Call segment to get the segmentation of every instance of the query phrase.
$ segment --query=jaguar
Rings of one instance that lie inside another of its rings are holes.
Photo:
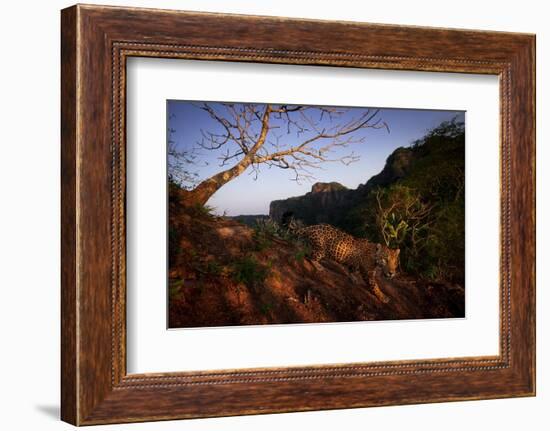
[[[377,277],[380,273],[389,279],[393,278],[398,271],[400,248],[393,249],[379,243],[374,243],[366,239],[356,238],[328,224],[317,224],[296,230],[296,234],[308,242],[311,247],[311,259],[316,268],[322,270],[320,263],[323,258],[329,259],[339,264],[348,267],[352,272],[359,272],[380,301],[387,303],[389,299],[381,290],[377,282]]]

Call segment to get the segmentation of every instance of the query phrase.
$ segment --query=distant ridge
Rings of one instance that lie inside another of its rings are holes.
[[[258,214],[256,215],[244,215],[230,216],[226,216],[225,218],[237,221],[246,225],[251,226],[251,227],[255,225],[257,220],[264,220],[269,218],[271,216],[264,214]]]

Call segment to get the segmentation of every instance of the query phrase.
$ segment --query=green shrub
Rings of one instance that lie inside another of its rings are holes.
[[[215,217],[214,213],[213,215],[214,208],[208,205],[203,205],[197,204],[192,207],[191,211],[193,216],[199,217],[206,218],[210,219]]]
[[[255,222],[254,229],[256,233],[266,236],[277,236],[280,234],[281,228],[279,224],[271,218],[266,218],[264,219],[257,219]]]
[[[272,240],[266,235],[262,233],[255,231],[253,235],[254,245],[254,250],[260,252],[271,247],[272,243]]]
[[[266,239],[272,240],[274,238],[295,243],[298,239],[294,232],[304,224],[299,221],[292,221],[292,228],[282,225],[271,218],[265,219],[258,219],[254,226],[255,238]]]
[[[249,287],[254,287],[262,284],[269,275],[269,266],[261,264],[253,255],[248,255],[236,261],[232,265],[232,275],[234,280],[239,283],[242,283]]]

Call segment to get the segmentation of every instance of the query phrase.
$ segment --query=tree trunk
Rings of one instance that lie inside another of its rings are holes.
[[[235,166],[227,170],[221,172],[205,180],[192,190],[188,191],[182,189],[181,196],[181,203],[186,206],[205,205],[206,203],[215,192],[225,184],[241,174],[243,172],[250,166],[252,160],[245,158]]]

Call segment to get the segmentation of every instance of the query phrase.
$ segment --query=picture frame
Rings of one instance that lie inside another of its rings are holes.
[[[84,425],[406,404],[528,396],[535,396],[535,35],[526,34],[353,23],[85,5],[76,5],[61,12],[61,194],[61,341],[61,419],[75,425]],[[135,57],[146,57],[378,69],[487,74],[499,76],[500,95],[500,219],[494,222],[500,224],[500,354],[493,356],[244,369],[128,374],[126,364],[126,107],[126,60]]]

